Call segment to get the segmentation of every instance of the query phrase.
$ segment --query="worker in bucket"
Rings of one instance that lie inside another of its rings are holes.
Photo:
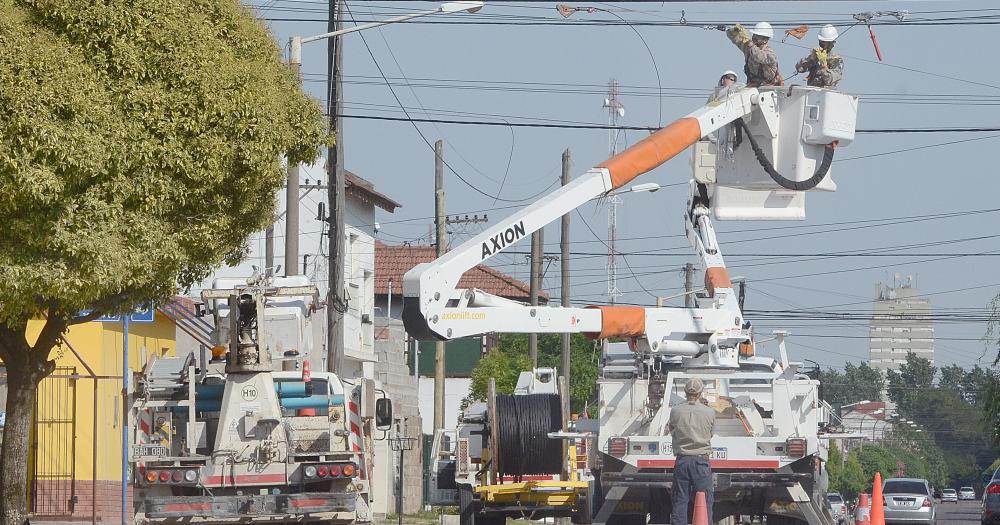
[[[808,72],[807,85],[816,87],[835,89],[843,77],[843,61],[841,57],[832,53],[835,42],[839,35],[837,30],[834,26],[827,24],[820,30],[818,38],[818,47],[812,50],[808,56],[799,61],[796,65],[796,71],[800,73]]]
[[[779,70],[775,51],[767,44],[774,34],[771,24],[765,22],[759,22],[748,32],[746,28],[739,24],[727,29],[726,33],[729,39],[745,54],[745,66],[744,70],[747,77],[746,85],[750,87],[769,86],[781,86],[784,82]],[[724,29],[725,25],[718,28]]]
[[[746,87],[739,81],[738,74],[734,71],[728,70],[723,73],[708,100],[708,103],[725,99],[730,95]],[[734,151],[733,136],[733,125],[727,125],[712,133],[707,137],[708,141],[719,145],[717,151],[724,158],[728,160],[732,160]]]
[[[713,501],[713,480],[710,461],[712,451],[711,442],[716,416],[715,411],[701,402],[701,398],[704,388],[702,380],[698,378],[691,378],[685,386],[686,403],[672,406],[669,417],[668,431],[672,437],[673,452],[676,457],[672,490],[672,506],[671,525],[688,525],[688,503],[695,498],[697,492],[704,492],[708,511],[708,523],[713,523],[712,513]]]
[[[728,95],[737,91],[745,87],[739,80],[736,71],[728,70],[723,72],[708,101],[709,102],[726,98]]]

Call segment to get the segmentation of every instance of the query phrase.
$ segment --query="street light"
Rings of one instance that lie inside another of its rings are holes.
[[[326,341],[327,349],[327,371],[341,372],[343,317],[346,306],[344,300],[344,206],[345,181],[343,164],[342,105],[342,48],[338,39],[345,34],[440,13],[447,14],[462,12],[475,13],[483,8],[484,1],[454,1],[441,4],[437,9],[418,12],[381,21],[340,29],[343,17],[340,11],[341,1],[337,0],[335,13],[331,13],[336,30],[308,37],[293,36],[290,40],[289,66],[296,77],[300,76],[302,44],[332,38],[332,66],[328,71],[329,96],[327,102],[330,130],[335,139],[335,145],[329,147],[327,154],[327,192],[330,227],[328,241],[330,262],[328,266],[327,325]],[[298,209],[298,166],[292,166],[289,162],[286,187],[286,201],[289,212],[286,217],[286,273],[297,269]]]
[[[622,195],[628,193],[635,193],[648,192],[652,193],[658,191],[662,186],[657,183],[643,183],[641,184],[634,185],[626,189],[618,191],[609,194],[607,195],[613,196]]]

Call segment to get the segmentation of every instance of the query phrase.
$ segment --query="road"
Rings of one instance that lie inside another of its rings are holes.
[[[967,525],[980,523],[980,510],[981,506],[979,501],[963,501],[956,503],[945,503],[939,504],[938,509],[937,525]]]

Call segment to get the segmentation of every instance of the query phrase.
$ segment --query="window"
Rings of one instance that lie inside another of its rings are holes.
[[[883,494],[909,494],[928,495],[927,487],[925,483],[921,481],[887,480],[883,487]]]

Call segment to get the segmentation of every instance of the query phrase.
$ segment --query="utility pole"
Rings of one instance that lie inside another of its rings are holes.
[[[274,266],[274,227],[272,222],[265,231],[265,271],[272,270]]]
[[[328,39],[328,96],[327,107],[330,129],[335,138],[335,144],[327,149],[327,194],[330,211],[328,280],[327,311],[327,370],[337,373],[342,372],[344,316],[347,307],[344,296],[344,241],[345,237],[344,220],[344,185],[342,115],[342,68],[343,52],[340,35]],[[342,0],[329,0],[328,30],[332,32],[342,30]]]
[[[561,222],[560,240],[561,262],[561,306],[570,307],[570,265],[569,258],[570,252],[569,243],[570,213],[562,215]],[[565,332],[561,337],[561,374],[568,389],[570,382],[571,346],[571,335]],[[570,174],[571,156],[568,147],[562,154],[562,165],[561,184],[564,186],[570,183]]]
[[[444,176],[443,140],[437,140],[435,144],[435,202],[436,254],[438,258],[446,254],[447,238],[447,221],[445,212]],[[438,340],[435,344],[434,408],[434,430],[444,429],[445,393],[445,377],[446,365],[445,343]]]
[[[293,276],[298,274],[299,203],[299,191],[300,168],[298,163],[293,163],[288,159],[286,169],[287,173],[286,190],[286,212],[284,268],[286,276]],[[300,61],[294,61],[289,64],[295,78],[300,78]]]
[[[539,294],[541,286],[543,270],[542,260],[544,251],[544,228],[541,228],[531,234],[530,271],[530,278],[529,282],[530,294],[530,304],[536,307],[539,303]],[[538,335],[534,333],[529,333],[529,354],[533,368],[537,367],[538,357]]]
[[[685,277],[685,307],[690,308],[696,307],[696,299],[694,296],[694,265],[691,263],[686,263],[684,267]]]

